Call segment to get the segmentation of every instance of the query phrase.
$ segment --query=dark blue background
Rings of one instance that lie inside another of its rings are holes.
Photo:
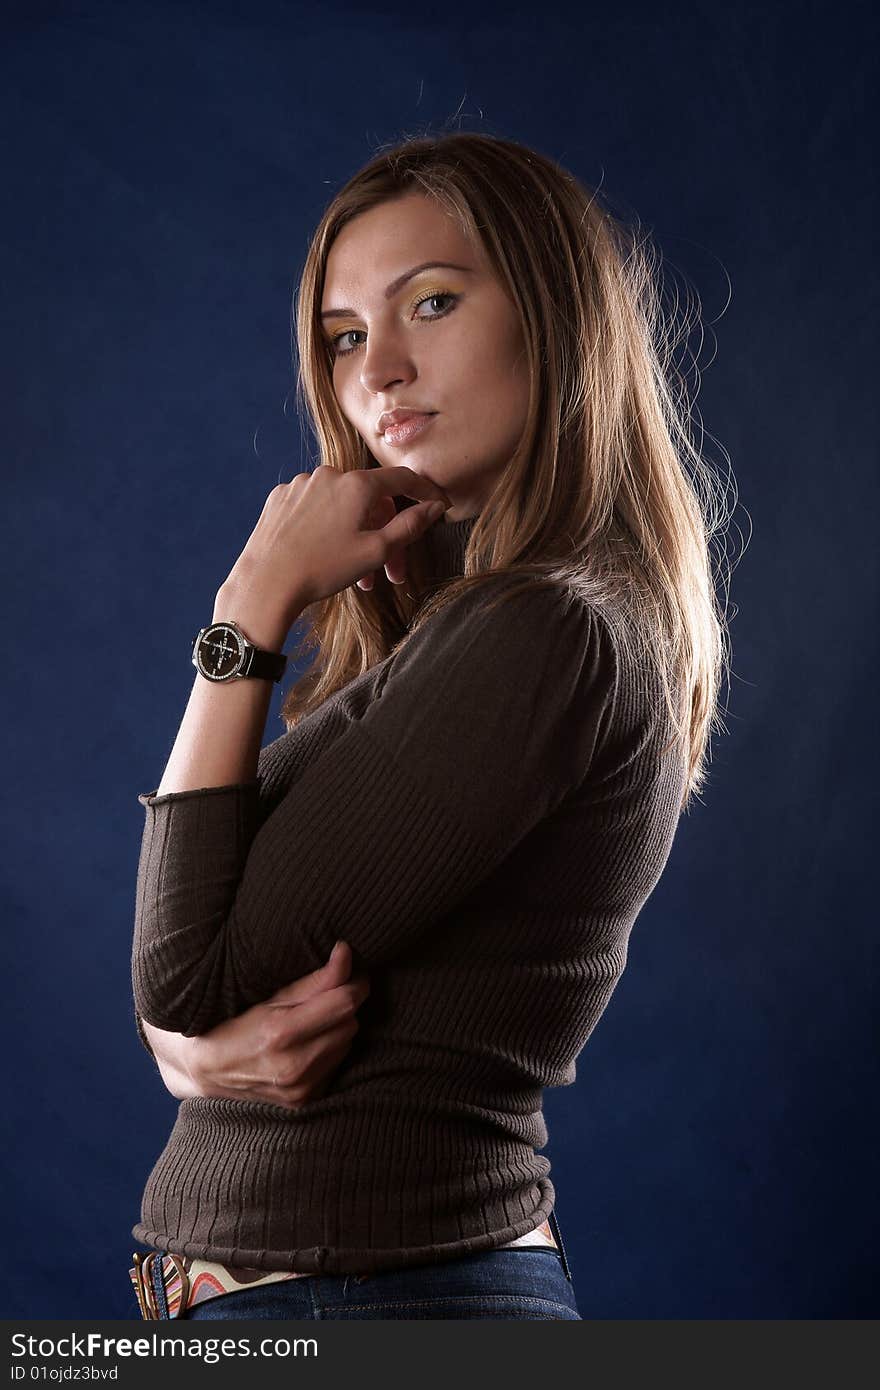
[[[289,305],[311,230],[331,193],[384,142],[430,126],[482,130],[534,144],[638,216],[701,298],[707,330],[699,405],[707,430],[729,453],[741,496],[735,522],[751,540],[733,577],[734,674],[705,802],[683,820],[664,877],[635,926],[624,980],[581,1059],[576,1087],[546,1094],[557,1207],[584,1318],[846,1318],[876,1316],[876,1171],[870,1167],[876,1077],[870,993],[876,957],[874,817],[870,814],[877,589],[875,194],[868,81],[877,35],[867,4],[596,6],[569,18],[552,4],[448,6],[426,21],[413,5],[151,4],[28,4],[5,23],[0,89],[5,140],[3,260],[5,715],[8,740],[4,870],[8,1134],[2,1313],[8,1317],[134,1316],[127,1273],[142,1187],[176,1112],[133,1029],[129,967],[135,874],[143,817],[136,795],[157,785],[192,683],[189,646],[272,488],[309,462],[291,394]],[[265,738],[278,737],[277,696]]]

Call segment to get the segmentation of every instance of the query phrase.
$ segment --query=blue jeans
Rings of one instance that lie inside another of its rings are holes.
[[[381,1272],[367,1276],[319,1276],[279,1282],[231,1292],[195,1305],[186,1315],[187,1320],[255,1319],[328,1320],[375,1319],[486,1319],[581,1320],[574,1295],[572,1280],[554,1213],[549,1219],[560,1247],[496,1249],[440,1263]]]

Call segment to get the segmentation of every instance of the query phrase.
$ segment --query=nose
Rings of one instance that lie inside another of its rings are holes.
[[[365,390],[374,394],[386,391],[389,387],[414,380],[417,373],[414,361],[403,340],[391,331],[374,328],[369,332],[361,361],[360,379]]]

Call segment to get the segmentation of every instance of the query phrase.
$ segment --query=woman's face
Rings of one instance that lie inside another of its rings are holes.
[[[361,213],[342,229],[328,253],[321,310],[324,334],[332,341],[334,390],[341,409],[380,465],[404,465],[445,489],[454,504],[445,515],[450,522],[477,515],[521,437],[528,406],[528,369],[516,311],[480,249],[466,238],[454,220],[428,196],[413,191]],[[431,414],[418,432],[398,441],[380,432],[379,416],[397,407]],[[448,263],[418,270],[426,262]]]

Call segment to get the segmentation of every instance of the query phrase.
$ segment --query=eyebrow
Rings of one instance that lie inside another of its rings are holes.
[[[384,292],[384,297],[388,299],[392,298],[406,282],[422,271],[431,268],[443,268],[472,273],[472,268],[449,262],[437,261],[429,261],[420,264],[403,273],[388,285]],[[353,316],[357,312],[350,308],[338,308],[322,311],[320,316],[322,320],[336,317]]]

